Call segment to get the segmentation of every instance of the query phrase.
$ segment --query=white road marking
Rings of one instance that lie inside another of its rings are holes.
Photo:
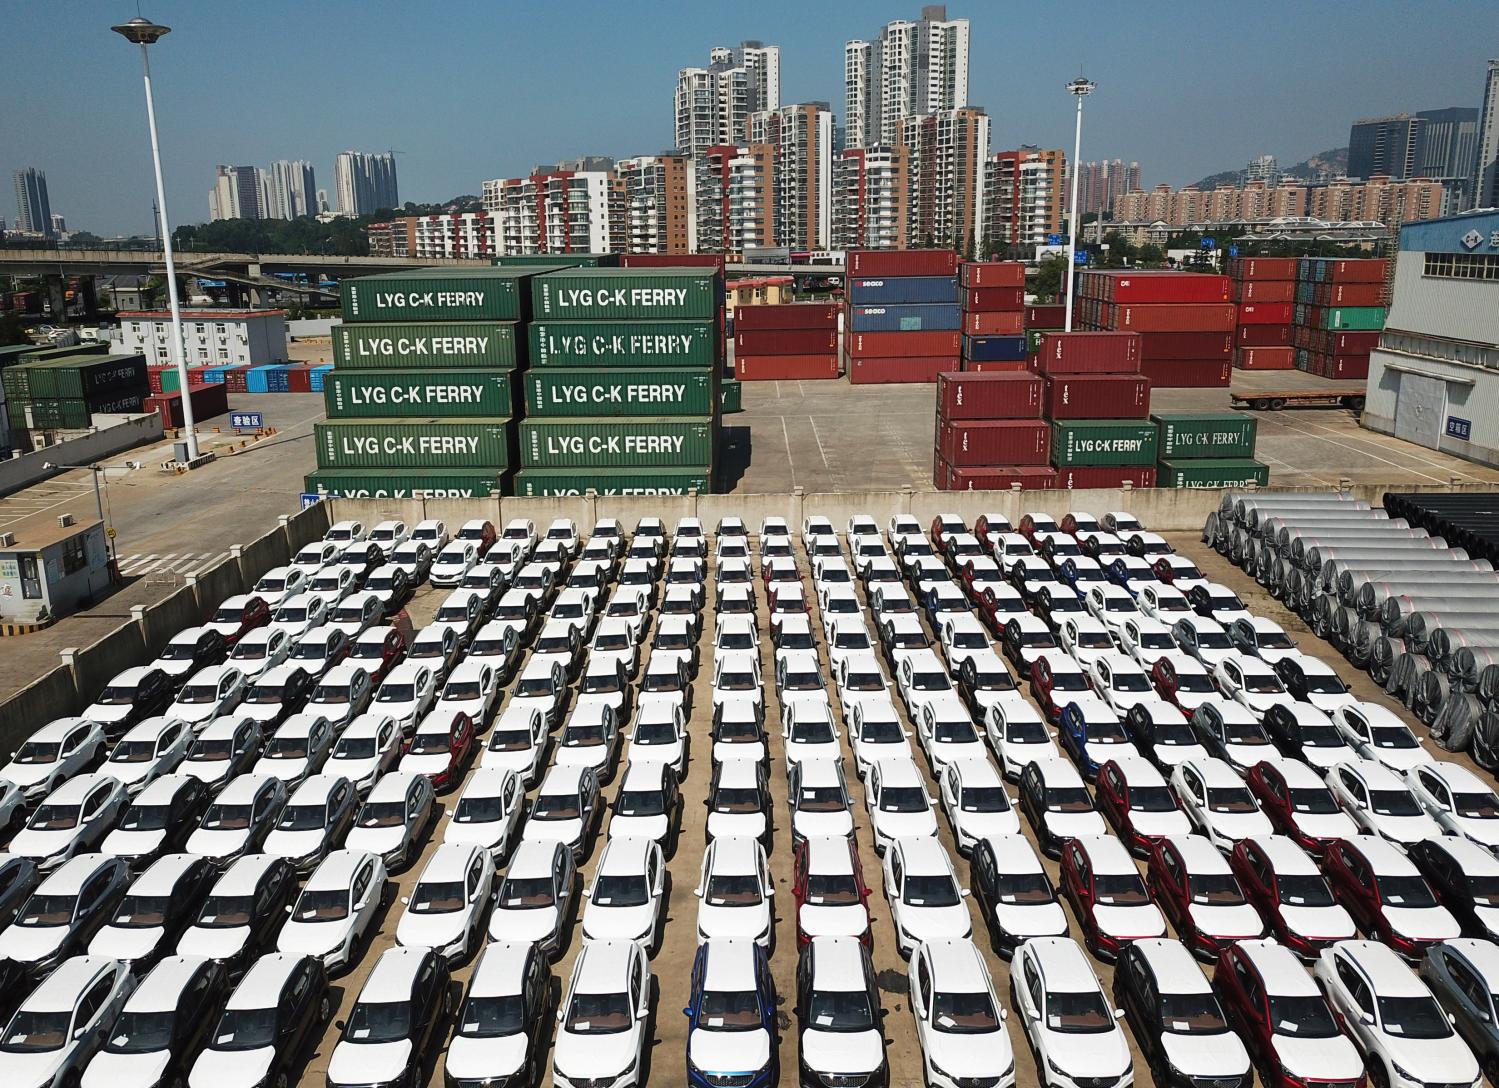
[[[825,469],[832,470],[826,455],[825,448],[821,441],[814,417],[809,415],[808,418],[823,461]]]
[[[1401,470],[1437,483],[1444,483],[1448,481],[1423,473],[1407,465],[1378,456],[1343,442],[1336,441],[1321,435],[1313,434],[1287,424],[1280,424],[1285,428],[1323,442],[1351,451]],[[1302,423],[1305,427],[1316,426],[1309,423]],[[1338,433],[1329,429],[1325,429],[1330,433]]]
[[[788,461],[787,462],[790,471],[792,487],[796,486],[796,477],[789,437],[789,430],[787,427],[785,416],[780,417],[783,428],[783,434],[785,441]]]

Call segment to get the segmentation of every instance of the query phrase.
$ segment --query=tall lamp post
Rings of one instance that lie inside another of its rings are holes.
[[[1080,169],[1080,153],[1083,101],[1095,88],[1096,84],[1081,75],[1067,85],[1067,89],[1076,99],[1076,118],[1074,156],[1071,169],[1069,237],[1067,251],[1065,316],[1065,330],[1071,332],[1073,325],[1074,289],[1078,224],[1078,184]]]
[[[148,47],[170,32],[170,28],[138,16],[125,23],[112,26],[112,30],[140,47],[144,70],[145,97],[154,169],[157,198],[158,226],[163,247],[172,327],[172,348],[177,368],[189,459],[196,459],[199,451],[195,430],[195,421],[189,395],[189,381],[183,337],[181,313],[169,219],[165,196],[154,106]]]

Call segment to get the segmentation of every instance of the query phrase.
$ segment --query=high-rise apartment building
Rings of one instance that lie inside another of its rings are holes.
[[[705,149],[696,161],[696,221],[697,251],[705,253],[741,253],[747,248],[769,247],[776,245],[774,205],[776,162],[775,148],[767,144],[725,145]]]
[[[1440,217],[1445,200],[1442,182],[1428,179],[1394,179],[1380,177],[1367,181],[1340,179],[1324,184],[1282,184],[1272,187],[1256,181],[1240,187],[1221,186],[1208,192],[1189,186],[1175,191],[1163,184],[1148,192],[1137,191],[1126,194],[1116,206],[1116,220],[1134,223],[1162,223],[1175,228],[1217,222],[1310,217],[1329,222],[1378,222],[1388,226]]]
[[[497,255],[496,217],[490,211],[467,211],[408,217],[412,222],[412,249],[408,255],[421,259],[448,258],[485,258]]]
[[[745,125],[749,114],[780,107],[780,47],[756,41],[746,41],[736,48],[713,47],[708,67],[686,67],[679,70],[674,102],[674,130],[677,151],[696,159],[709,148],[739,143],[745,139]]]
[[[67,229],[65,217],[61,214],[57,213],[51,213],[49,219],[52,231],[56,235],[62,235],[67,233]]]
[[[500,255],[560,253],[609,253],[625,251],[623,186],[613,171],[579,171],[550,169],[526,177],[485,181],[483,188],[484,208],[495,216],[495,252]]]
[[[416,251],[415,229],[416,217],[400,217],[389,221],[371,223],[364,229],[369,243],[369,256],[409,257]]]
[[[968,94],[970,23],[967,19],[948,19],[944,5],[924,6],[919,21],[898,20],[884,25],[877,39],[849,41],[845,48],[845,147],[864,147],[895,142],[898,126],[906,118],[949,111],[967,106]]]
[[[1007,246],[1030,247],[1047,243],[1049,237],[1066,231],[1063,194],[1066,184],[1066,156],[1062,150],[1026,146],[1018,149],[998,152],[988,156],[985,167],[985,247],[989,253],[1000,252]],[[1087,176],[1086,172],[1079,177],[1080,184]],[[1083,203],[1080,190],[1079,203]]]
[[[1489,60],[1483,100],[1478,121],[1478,143],[1474,175],[1473,208],[1499,208],[1499,58]]]
[[[836,160],[833,177],[833,212],[831,246],[834,250],[907,248],[907,232],[909,224],[909,155],[907,149],[899,146],[891,148],[877,146],[845,149]]]
[[[1350,128],[1347,174],[1350,178],[1368,179],[1380,175],[1402,180],[1416,175],[1417,147],[1423,122],[1421,118],[1406,113],[1393,116],[1357,120]]]
[[[797,249],[827,249],[831,234],[832,202],[833,117],[827,102],[785,105],[777,109],[751,113],[747,125],[747,140],[752,145],[771,145],[776,153],[773,196],[775,245]]]
[[[279,160],[272,163],[270,168],[267,198],[267,217],[288,220],[316,214],[316,189],[314,168],[311,163],[303,160]]]
[[[16,231],[46,236],[52,236],[51,211],[45,172],[28,167],[14,171],[13,178],[18,211],[16,225]]]
[[[209,195],[210,219],[215,220],[240,219],[257,219],[265,217],[264,200],[264,190],[260,176],[263,172],[252,166],[228,166],[220,165],[215,167],[215,184]]]
[[[1414,115],[1422,121],[1416,152],[1415,176],[1441,180],[1448,195],[1448,206],[1444,214],[1453,214],[1467,208],[1471,200],[1473,175],[1477,156],[1479,109],[1471,107],[1449,107],[1444,109],[1420,111]]]
[[[697,250],[696,223],[697,178],[695,161],[685,155],[662,154],[622,160],[613,168],[623,191],[626,250],[632,253],[687,254]]]
[[[1263,182],[1268,185],[1276,185],[1280,180],[1281,174],[1277,157],[1266,153],[1250,160],[1243,171],[1242,176],[1244,182]],[[1131,188],[1140,188],[1137,184]]]
[[[951,246],[963,254],[975,250],[981,241],[985,216],[984,172],[988,155],[990,118],[980,108],[967,107],[931,114],[916,115],[902,119],[897,125],[896,140],[908,150],[910,183],[908,239],[911,247]]]
[[[335,188],[339,213],[345,215],[365,215],[382,208],[398,208],[399,203],[396,165],[393,152],[369,154],[346,150],[338,155],[335,162]]]
[[[1092,214],[1105,218],[1111,215],[1116,201],[1125,193],[1141,187],[1141,165],[1137,162],[1125,163],[1120,159],[1089,162],[1080,167],[1078,198],[1080,215]]]

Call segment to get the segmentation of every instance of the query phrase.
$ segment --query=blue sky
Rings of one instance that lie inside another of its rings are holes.
[[[918,15],[921,1],[757,3],[571,0],[522,4],[488,0],[425,2],[141,0],[141,12],[174,28],[152,52],[170,208],[174,223],[204,221],[214,165],[303,158],[314,162],[319,186],[332,189],[332,161],[339,150],[396,148],[402,199],[440,200],[541,163],[586,154],[624,156],[664,150],[671,142],[671,100],[677,67],[705,63],[709,47],[755,37],[782,46],[782,101],[828,100],[841,119],[843,42],[873,35],[885,20]],[[1082,67],[1099,87],[1088,103],[1083,157],[1138,159],[1147,183],[1184,184],[1269,151],[1288,164],[1346,141],[1349,122],[1359,116],[1480,103],[1486,58],[1499,54],[1499,3],[1302,2],[1078,3],[949,3],[949,14],[973,23],[970,100],[992,116],[992,146],[1071,146],[1071,103],[1062,86]],[[135,15],[135,3],[89,0],[0,0],[6,48],[0,75],[0,176],[24,165],[47,170],[53,209],[67,215],[70,227],[108,233],[149,230],[152,188],[138,57],[107,26]],[[15,217],[9,185],[0,188],[0,217]]]

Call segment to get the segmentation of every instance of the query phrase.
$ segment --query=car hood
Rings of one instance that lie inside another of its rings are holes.
[[[1445,907],[1407,908],[1385,904],[1382,909],[1384,917],[1394,931],[1400,935],[1426,941],[1443,941],[1461,936],[1461,927],[1451,913]],[[1448,1078],[1429,1078],[1443,1081]]]
[[[608,761],[613,751],[613,746],[609,744],[589,746],[564,745],[558,744],[554,754],[554,765],[561,766],[600,767]]]
[[[101,725],[107,725],[120,722],[128,718],[134,709],[132,704],[100,704],[96,703],[85,708],[80,717]]]
[[[875,1071],[884,1062],[884,1043],[881,1034],[874,1030],[855,1033],[825,1031],[811,1025],[800,1034],[800,1050],[804,1064],[825,1074],[861,1074]]]
[[[1339,706],[1347,705],[1357,702],[1357,698],[1350,693],[1336,694],[1309,693],[1305,697],[1306,701],[1316,708],[1328,714]]]
[[[767,816],[763,813],[725,813],[713,811],[708,814],[707,825],[707,833],[713,837],[743,836],[750,837],[758,837],[765,831]]]
[[[227,1050],[204,1049],[195,1062],[188,1079],[190,1088],[246,1088],[261,1084],[268,1074],[276,1055],[275,1047],[265,1047],[253,1050]]]
[[[1459,1035],[1454,1034],[1444,1039],[1412,1039],[1383,1036],[1384,1043],[1395,1062],[1407,1070],[1418,1070],[1422,1081],[1428,1084],[1471,1084],[1479,1077],[1480,1068],[1472,1052]]]
[[[1355,926],[1349,914],[1342,906],[1310,907],[1282,904],[1279,913],[1292,931],[1307,937],[1336,940],[1354,938]]]
[[[851,811],[846,809],[834,812],[796,812],[793,816],[793,827],[796,834],[808,837],[828,836],[835,837],[844,837],[853,834],[853,821]]]
[[[1323,839],[1349,838],[1359,833],[1358,825],[1345,813],[1340,811],[1335,813],[1317,814],[1293,814],[1295,826],[1300,832],[1309,837]]]
[[[345,840],[345,848],[364,850],[381,856],[400,849],[407,836],[407,829],[404,824],[390,827],[360,828],[351,829]]]
[[[1274,834],[1273,824],[1262,811],[1241,813],[1204,812],[1208,825],[1215,834],[1235,841],[1254,836]]]
[[[1001,753],[1006,762],[1021,769],[1030,762],[1050,758],[1060,758],[1060,753],[1054,741],[1042,743],[1020,743],[1001,741],[996,743],[996,747]]]
[[[649,936],[653,923],[651,903],[630,907],[603,907],[590,900],[583,912],[582,927],[585,938],[594,939],[625,939],[642,940]]]
[[[613,816],[609,824],[609,838],[624,837],[647,838],[658,841],[664,838],[669,828],[669,819],[665,814],[653,816]]]
[[[1128,1046],[1123,1033],[1117,1026],[1105,1032],[1080,1036],[1075,1034],[1052,1031],[1044,1027],[1040,1029],[1046,1036],[1046,1052],[1065,1056],[1064,1066],[1068,1075],[1074,1077],[1119,1078],[1131,1067]]]
[[[504,836],[507,825],[501,820],[491,822],[481,822],[449,823],[443,834],[443,842],[472,845],[487,849],[493,849]]]
[[[1210,757],[1210,754],[1204,746],[1197,744],[1175,745],[1157,744],[1152,749],[1155,761],[1166,768],[1172,768],[1189,760],[1202,760]]]
[[[90,943],[89,954],[125,961],[132,961],[145,958],[155,951],[166,932],[163,927],[118,927],[107,925],[99,930]]]
[[[159,1050],[140,1054],[99,1053],[91,1059],[82,1077],[81,1088],[155,1088],[171,1060],[171,1050]]]
[[[267,836],[261,849],[262,853],[275,855],[294,860],[315,854],[324,843],[327,831],[320,829],[303,831],[273,830]]]
[[[278,778],[286,783],[298,782],[309,773],[309,761],[305,759],[269,758],[263,757],[258,759],[252,769],[253,774],[267,777]]]
[[[409,1040],[381,1043],[363,1043],[344,1039],[335,1046],[328,1065],[327,1080],[330,1085],[363,1085],[388,1083],[399,1078],[404,1071],[412,1051],[412,1045]]]
[[[489,930],[492,939],[501,939],[519,942],[535,943],[549,936],[556,928],[559,915],[555,906],[528,909],[516,908],[507,908],[497,905],[490,917]]]
[[[474,1080],[511,1075],[519,1071],[526,1059],[529,1038],[523,1033],[493,1038],[473,1038],[455,1034],[449,1045],[444,1068],[446,1073],[455,1079]]]
[[[186,852],[212,858],[221,858],[233,855],[244,849],[249,837],[247,832],[242,830],[226,831],[204,829],[200,828],[192,833],[185,846]]]
[[[923,837],[936,834],[937,826],[935,810],[929,809],[921,812],[890,812],[875,810],[872,814],[872,819],[879,834],[888,838]]]
[[[1231,1031],[1208,1034],[1190,1034],[1165,1030],[1160,1037],[1161,1045],[1171,1066],[1188,1077],[1209,1078],[1246,1074],[1251,1066],[1248,1053],[1238,1035]]]
[[[467,910],[432,913],[413,913],[409,909],[402,914],[396,928],[396,942],[404,947],[429,947],[441,949],[460,940],[473,914]]]
[[[195,724],[204,723],[219,715],[220,702],[216,701],[209,703],[173,704],[165,715],[170,719],[189,724]]]
[[[157,761],[153,760],[148,762],[132,763],[106,762],[101,768],[101,772],[109,775],[128,787],[135,786],[156,775],[161,769]]]
[[[45,1088],[62,1065],[75,1049],[72,1044],[61,1049],[34,1053],[11,1053],[5,1055],[5,1077],[7,1085],[17,1088]]]
[[[6,850],[10,853],[40,861],[52,857],[65,851],[77,840],[83,828],[76,827],[72,829],[53,831],[24,829],[12,839]]]
[[[1229,940],[1251,939],[1264,934],[1264,924],[1255,908],[1247,903],[1231,906],[1192,903],[1188,905],[1188,915],[1198,930],[1213,937]]]
[[[210,959],[227,960],[239,954],[244,948],[251,935],[251,928],[247,926],[212,928],[193,926],[185,930],[177,943],[176,953],[185,956],[197,956]]]
[[[1067,929],[1067,917],[1060,903],[1055,902],[1040,904],[1016,904],[1001,902],[993,905],[993,917],[1003,931],[1020,938],[1066,934]]]
[[[528,818],[523,826],[523,841],[529,841],[545,843],[561,843],[569,846],[582,836],[583,824],[581,819],[539,821]]]
[[[553,1068],[571,1081],[608,1078],[621,1072],[635,1061],[641,1026],[638,1022],[628,1030],[604,1034],[576,1034],[559,1027],[553,1051]]]
[[[1456,827],[1461,834],[1474,840],[1492,849],[1499,845],[1499,820],[1487,819],[1456,818],[1454,822]]]
[[[1189,714],[1208,701],[1219,697],[1216,692],[1191,692],[1177,691],[1175,698],[1176,703]]]
[[[763,742],[756,742],[750,743],[736,743],[714,742],[712,750],[712,759],[716,762],[723,762],[742,759],[763,762],[766,757],[766,748]]]
[[[1332,1038],[1297,1038],[1277,1033],[1272,1044],[1280,1063],[1295,1076],[1304,1079],[1343,1080],[1352,1081],[1361,1078],[1365,1071],[1364,1064],[1353,1044],[1347,1036],[1340,1034]]]
[[[1438,838],[1443,834],[1442,829],[1427,815],[1423,813],[1415,816],[1406,816],[1370,815],[1370,819],[1376,833],[1400,843],[1412,843],[1431,838]]]
[[[1095,905],[1092,910],[1096,925],[1102,932],[1115,937],[1134,938],[1163,936],[1165,931],[1165,921],[1158,908],[1151,905],[1120,907],[1104,905]]]
[[[687,1047],[688,1060],[706,1073],[736,1073],[757,1071],[765,1067],[770,1061],[770,1034],[764,1030],[726,1031],[698,1028],[690,1032]]]
[[[1130,822],[1136,834],[1159,837],[1171,835],[1183,835],[1190,834],[1192,830],[1189,818],[1180,810],[1169,811],[1130,811]]]
[[[734,937],[755,938],[767,930],[770,918],[769,905],[764,902],[754,906],[738,906],[734,907],[714,906],[700,901],[698,912],[698,927],[701,932],[712,937]]]
[[[954,1033],[936,1030],[925,1036],[930,1059],[953,1077],[960,1079],[986,1079],[1014,1066],[1014,1054],[1006,1028],[1002,1025],[998,1030],[977,1034]]]
[[[942,907],[925,907],[917,904],[901,903],[899,909],[898,926],[917,940],[938,940],[965,936],[971,932],[971,919],[966,902],[960,901],[957,905]]]
[[[12,762],[0,769],[0,777],[12,783],[24,791],[44,781],[56,768],[57,764],[20,764]]]
[[[277,948],[280,952],[316,956],[321,956],[339,946],[352,929],[354,918],[353,914],[339,921],[310,922],[300,922],[290,919],[285,922],[277,940]]]
[[[1417,766],[1433,762],[1434,758],[1424,747],[1418,746],[1414,748],[1402,749],[1386,749],[1366,748],[1366,757],[1381,763],[1401,775]]]
[[[869,917],[865,907],[861,905],[826,906],[808,902],[799,907],[798,916],[799,926],[806,934],[820,936],[859,936],[865,932],[869,924]]]
[[[1102,815],[1096,811],[1071,813],[1052,812],[1048,811],[1044,817],[1044,822],[1049,832],[1057,838],[1069,838],[1105,835],[1109,833]]]
[[[11,925],[0,931],[0,959],[11,959],[25,964],[42,960],[54,953],[64,942],[71,932],[71,926],[24,927],[17,925]]]

